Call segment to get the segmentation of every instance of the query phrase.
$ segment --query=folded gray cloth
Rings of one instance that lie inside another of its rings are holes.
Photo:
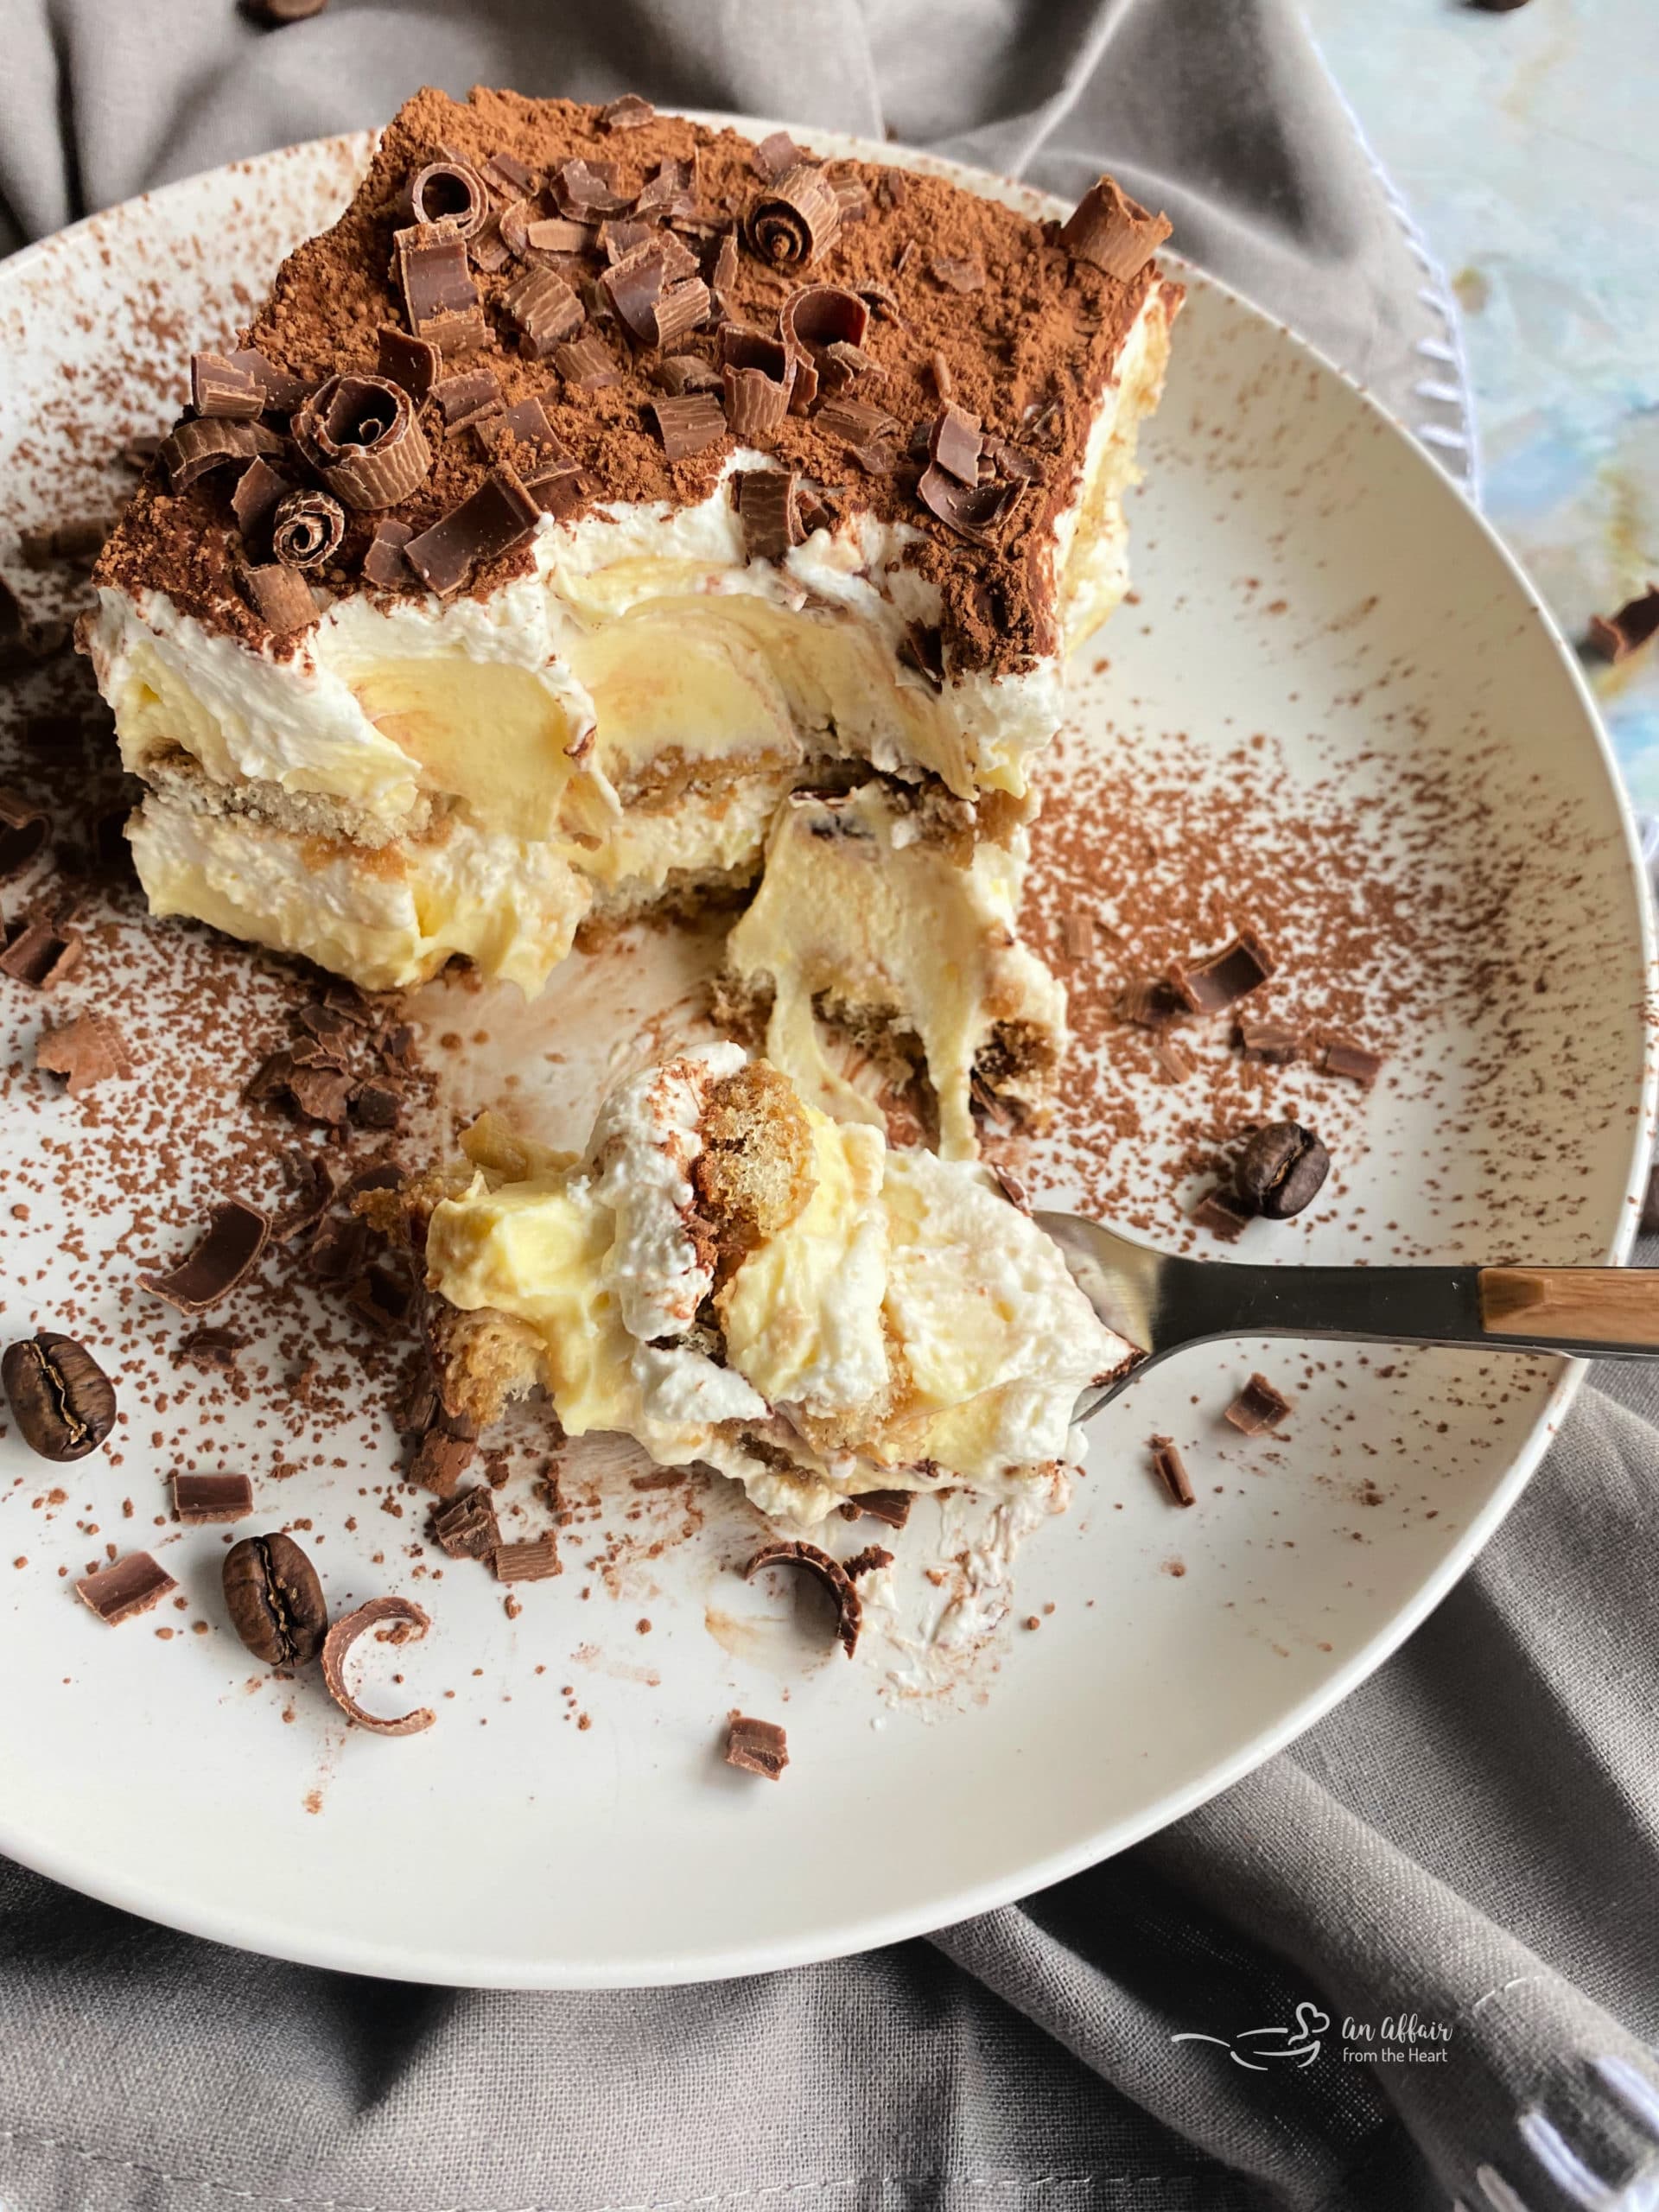
[[[1148,1844],[1020,1905],[892,1951],[748,1982],[634,1995],[467,1994],[371,1983],[242,1956],[151,1927],[0,1864],[0,2206],[15,2212],[789,2212],[1089,2207],[1091,2212],[1483,2206],[1501,2212],[1656,2204],[1659,1866],[1659,1624],[1650,1601],[1649,1476],[1658,1407],[1619,1382],[1588,1390],[1524,1499],[1471,1574],[1390,1665],[1288,1754]],[[1272,0],[566,0],[559,6],[340,0],[314,22],[262,34],[226,0],[0,0],[0,188],[16,237],[233,155],[383,118],[421,81],[607,97],[621,90],[926,143],[1076,194],[1105,162],[1176,220],[1176,245],[1308,334],[1468,473],[1450,313],[1294,22]],[[1344,2059],[1362,2024],[1378,2040],[1377,2063]]]

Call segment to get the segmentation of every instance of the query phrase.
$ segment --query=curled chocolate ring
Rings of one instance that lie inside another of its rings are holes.
[[[860,348],[868,327],[870,313],[867,303],[854,294],[835,286],[808,284],[793,291],[780,315],[779,325],[785,346],[798,369],[791,404],[793,413],[806,415],[817,394],[819,381],[818,353],[837,344]]]
[[[491,204],[487,186],[476,170],[459,162],[442,160],[426,164],[414,177],[409,188],[410,207],[416,221],[426,226],[447,219],[454,222],[462,240],[470,240],[480,231],[488,217]]]
[[[840,202],[818,167],[803,164],[790,170],[753,200],[746,213],[744,227],[749,245],[760,259],[777,268],[806,266],[821,257],[836,238],[840,225]]]
[[[332,377],[314,393],[292,420],[295,439],[327,486],[346,506],[361,510],[387,507],[407,497],[428,474],[432,458],[408,391],[387,378],[354,372]]]
[[[289,568],[306,569],[323,563],[339,550],[345,532],[346,515],[340,502],[325,492],[297,491],[287,494],[276,504],[272,520],[271,543],[275,560]]]

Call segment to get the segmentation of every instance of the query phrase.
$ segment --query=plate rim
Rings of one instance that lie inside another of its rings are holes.
[[[1491,1497],[1406,1603],[1330,1677],[1197,1779],[1065,1847],[928,1905],[867,1916],[826,1943],[822,1936],[695,1950],[660,1959],[648,1974],[634,1961],[588,1961],[571,1971],[545,1961],[492,1961],[485,1979],[464,1954],[345,1938],[318,1943],[255,1910],[200,1907],[141,1879],[120,1880],[79,1855],[15,1833],[0,1805],[0,1853],[89,1897],[185,1934],[297,1965],[453,1987],[569,1990],[661,1987],[721,1980],[826,1962],[928,1934],[1000,1908],[1089,1870],[1211,1802],[1306,1732],[1376,1672],[1437,1607],[1478,1557],[1526,1488],[1586,1376],[1590,1363],[1562,1358],[1554,1381]],[[1592,693],[1570,643],[1519,561],[1462,485],[1350,372],[1244,293],[1176,253],[1160,255],[1185,281],[1214,291],[1344,385],[1402,449],[1465,510],[1500,561],[1563,668],[1587,726],[1622,834],[1624,863],[1638,921],[1638,953],[1650,991],[1659,973],[1655,918],[1632,808]],[[337,158],[373,145],[378,127],[299,142],[197,171],[87,216],[0,261],[0,298],[41,259],[126,212],[190,193],[216,177],[249,177],[300,157]],[[941,175],[984,196],[1062,208],[1064,203],[1021,181],[926,150],[722,111],[673,108],[662,111],[753,134],[778,128],[839,155]],[[1602,1246],[1605,1264],[1624,1265],[1634,1243],[1659,1090],[1659,1033],[1638,1022],[1643,1052],[1630,1161],[1618,1222]]]

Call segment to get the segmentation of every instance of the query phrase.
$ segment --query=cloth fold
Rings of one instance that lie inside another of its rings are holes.
[[[1659,1632],[1647,1589],[1648,1481],[1659,1401],[1622,1376],[1586,1391],[1519,1507],[1465,1581],[1389,1666],[1289,1752],[1149,1843],[1019,1905],[892,1950],[752,1981],[638,1994],[499,1995],[378,1984],[244,1956],[145,1924],[0,1864],[0,2204],[8,2212],[785,2212],[1087,2206],[1094,2212],[1408,2212],[1460,2200],[1507,2212],[1659,2203],[1656,1918],[1659,1915]],[[622,92],[925,143],[1075,195],[1104,164],[1175,219],[1175,245],[1307,334],[1467,475],[1473,453],[1456,383],[1456,328],[1440,287],[1283,0],[566,0],[556,10],[510,0],[339,0],[311,22],[265,32],[226,0],[0,0],[0,220],[13,244],[169,178],[275,145],[380,120],[423,81],[606,98]],[[1376,2060],[1348,2056],[1369,2028]]]

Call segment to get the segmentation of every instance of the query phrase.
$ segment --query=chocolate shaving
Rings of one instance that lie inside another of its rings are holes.
[[[668,243],[662,233],[650,222],[630,219],[613,219],[599,225],[594,241],[609,265],[615,265],[642,247]]]
[[[1277,964],[1254,931],[1247,928],[1216,953],[1172,968],[1168,979],[1171,988],[1188,1012],[1208,1014],[1224,1010],[1272,977]]]
[[[729,1718],[724,1758],[727,1764],[773,1781],[779,1780],[789,1763],[786,1733],[782,1726],[734,1712]]]
[[[48,908],[27,912],[6,925],[4,949],[0,951],[0,972],[36,990],[47,991],[68,977],[79,966],[85,944],[79,933]]]
[[[465,241],[454,223],[447,221],[429,225],[416,225],[395,233],[396,268],[409,324],[415,334],[437,346],[445,354],[469,349],[459,340],[459,326],[474,317],[480,321],[480,335],[474,344],[482,342],[483,330],[478,308],[478,294],[470,270]]]
[[[274,633],[286,634],[309,626],[318,618],[318,608],[310,588],[299,571],[278,563],[248,567],[240,571],[240,581],[252,607]]]
[[[777,340],[743,327],[727,324],[720,332],[725,410],[734,435],[747,443],[767,447],[773,442],[788,411],[797,363]]]
[[[976,257],[956,258],[937,255],[929,261],[929,269],[934,278],[948,289],[961,295],[969,295],[983,289],[987,281],[985,265]]]
[[[458,372],[440,378],[431,387],[429,396],[437,402],[447,428],[453,428],[488,406],[499,407],[503,397],[499,380],[492,370],[483,369]]]
[[[851,1501],[865,1515],[896,1529],[902,1529],[906,1524],[914,1503],[914,1493],[907,1491],[888,1490],[860,1494]]]
[[[898,645],[896,656],[900,664],[918,672],[935,693],[942,691],[944,679],[944,643],[942,629],[938,626],[925,626],[913,622],[908,624]]]
[[[264,459],[256,457],[240,474],[231,498],[232,510],[245,541],[253,538],[274,514],[278,504],[291,488],[287,480],[270,466]]]
[[[728,296],[736,282],[739,270],[738,248],[735,232],[728,231],[722,234],[709,278],[710,288],[723,313],[729,315]]]
[[[550,268],[533,267],[501,293],[499,304],[520,331],[520,351],[531,358],[543,358],[582,326],[586,317],[580,300],[563,279]]]
[[[780,1540],[761,1547],[743,1570],[744,1580],[750,1580],[763,1568],[781,1566],[798,1567],[817,1576],[826,1586],[837,1610],[837,1637],[849,1658],[855,1653],[861,1622],[861,1604],[855,1586],[839,1562],[818,1547],[806,1541]]]
[[[434,1539],[449,1558],[487,1558],[501,1543],[499,1525],[490,1490],[480,1484],[458,1493],[433,1509],[429,1523]]]
[[[253,420],[262,414],[267,403],[264,385],[248,368],[238,366],[225,355],[202,351],[191,356],[191,403],[198,416],[208,418]]]
[[[971,487],[955,481],[935,463],[925,471],[918,485],[918,495],[925,506],[949,529],[973,543],[989,544],[992,533],[1005,522],[1021,493],[1020,486],[997,483]]]
[[[1236,1025],[1235,1039],[1244,1058],[1268,1065],[1286,1065],[1296,1061],[1301,1054],[1303,1038],[1300,1031],[1268,1020],[1255,1020],[1245,1015]]]
[[[669,461],[673,462],[690,457],[727,435],[728,423],[719,402],[711,395],[699,393],[650,403],[647,407]]]
[[[57,564],[88,568],[95,562],[114,525],[113,518],[93,516],[70,518],[55,524],[44,531],[24,531],[20,537],[20,550],[26,566],[37,569]]]
[[[289,493],[279,501],[273,516],[270,546],[276,560],[287,566],[301,569],[320,565],[337,553],[345,535],[346,514],[339,500],[326,493],[304,491]]]
[[[1075,259],[1084,260],[1109,276],[1126,283],[1139,274],[1172,231],[1172,225],[1162,213],[1155,216],[1127,195],[1109,175],[1103,175],[1088,190],[1058,233],[1058,245]]]
[[[864,1574],[881,1570],[893,1563],[894,1554],[880,1545],[869,1545],[842,1562],[843,1569],[849,1579],[855,1581]]]
[[[95,1014],[81,1014],[59,1027],[48,1029],[35,1044],[35,1067],[66,1078],[68,1096],[73,1096],[105,1080],[130,1078],[134,1069],[124,1036],[111,1018]]]
[[[345,1667],[353,1646],[371,1629],[380,1632],[384,1640],[401,1643],[424,1637],[430,1624],[429,1615],[417,1605],[404,1596],[385,1596],[369,1600],[331,1625],[323,1645],[321,1658],[323,1680],[327,1691],[350,1720],[376,1735],[402,1737],[424,1731],[434,1724],[435,1715],[430,1708],[419,1707],[395,1719],[385,1719],[367,1712],[346,1688]],[[393,1624],[403,1634],[378,1630],[381,1623]]]
[[[553,172],[552,192],[563,214],[583,221],[625,213],[632,204],[631,196],[615,190],[615,169],[611,163],[590,163],[577,157],[566,162]]]
[[[438,347],[427,340],[385,325],[377,331],[377,375],[403,387],[417,405],[428,397],[442,372],[443,358]]]
[[[779,560],[804,537],[799,513],[798,478],[792,473],[776,471],[751,471],[739,474],[734,480],[747,559]]]
[[[1154,1471],[1173,1503],[1179,1507],[1190,1507],[1195,1503],[1195,1496],[1180,1453],[1168,1436],[1154,1435],[1150,1440],[1150,1449]]]
[[[1061,950],[1065,959],[1075,961],[1088,957],[1096,945],[1096,933],[1092,920],[1088,915],[1076,910],[1068,910],[1060,916]]]
[[[175,1580],[149,1553],[133,1552],[105,1568],[75,1580],[76,1595],[107,1624],[113,1625],[151,1609],[163,1597],[178,1586]]]
[[[247,1277],[264,1251],[269,1236],[270,1218],[264,1211],[234,1198],[217,1204],[210,1212],[208,1228],[188,1259],[168,1273],[140,1274],[140,1285],[184,1313],[202,1313],[230,1294]]]
[[[188,1525],[233,1522],[251,1512],[253,1502],[251,1481],[246,1474],[200,1474],[176,1472],[171,1476],[175,1511],[179,1520]]]
[[[812,417],[812,427],[827,437],[844,441],[849,447],[867,449],[879,441],[895,435],[899,426],[895,417],[876,406],[855,399],[836,397],[824,401]]]
[[[841,212],[837,196],[819,167],[801,163],[778,177],[752,201],[744,219],[744,232],[751,249],[760,260],[779,270],[808,266],[819,260],[834,243],[840,227]]]
[[[504,194],[531,195],[537,188],[537,173],[515,155],[504,150],[491,155],[484,163],[482,172],[488,182]]]
[[[246,1346],[246,1339],[228,1328],[208,1326],[194,1331],[180,1340],[175,1354],[180,1362],[210,1370],[227,1372],[234,1369],[240,1353]]]
[[[491,211],[488,185],[481,174],[469,163],[457,158],[430,162],[416,174],[409,187],[409,204],[418,225],[429,226],[449,223],[463,241],[472,241],[483,228]]]
[[[47,814],[12,787],[0,785],[0,882],[10,881],[27,868],[43,848],[48,827]]]
[[[283,452],[283,440],[257,423],[197,418],[181,422],[163,439],[158,454],[171,492],[178,494],[213,469]]]
[[[669,355],[658,364],[654,373],[656,381],[672,397],[680,397],[689,392],[717,392],[723,390],[722,372],[712,364],[696,355]]]
[[[555,462],[562,470],[574,467],[573,458],[550,425],[542,398],[532,394],[506,409],[489,429],[489,441],[492,446],[501,435],[507,435],[533,449],[541,463]]]
[[[477,1454],[475,1439],[455,1435],[441,1427],[432,1427],[420,1439],[405,1478],[443,1500],[453,1497],[461,1478]]]
[[[1154,1045],[1154,1058],[1163,1079],[1172,1084],[1181,1084],[1193,1074],[1197,1064],[1185,1047],[1175,1038],[1160,1038]]]
[[[590,250],[596,241],[594,227],[562,217],[526,222],[524,230],[524,247],[557,255],[580,255]]]
[[[581,389],[593,390],[617,385],[622,380],[620,366],[600,339],[591,335],[576,341],[555,346],[553,353],[554,364],[563,379]]]
[[[162,440],[162,433],[140,435],[124,442],[118,449],[114,457],[119,464],[140,474],[144,474],[157,457]]]
[[[518,478],[509,467],[497,467],[471,496],[404,546],[404,556],[433,590],[442,595],[452,594],[463,585],[479,563],[494,559],[534,531],[540,512]]]
[[[982,442],[979,421],[956,405],[946,403],[930,428],[927,449],[931,461],[964,486],[977,486]]]
[[[257,381],[264,393],[267,410],[286,416],[302,402],[310,386],[304,379],[273,363],[259,348],[244,347],[232,352],[228,358],[232,367],[251,375]]]
[[[360,1082],[351,1094],[349,1103],[352,1116],[363,1127],[383,1130],[396,1129],[401,1123],[405,1100],[402,1086],[383,1076],[372,1076]]]
[[[370,584],[392,590],[407,582],[410,573],[403,551],[414,533],[410,524],[389,518],[380,521],[363,558],[362,573]]]
[[[404,1276],[389,1268],[376,1263],[361,1273],[346,1287],[346,1300],[353,1309],[379,1336],[390,1338],[406,1326],[413,1306],[413,1294]]]
[[[772,183],[802,164],[807,159],[804,149],[798,146],[788,131],[780,130],[772,133],[754,146],[750,156],[751,165],[765,182]]]
[[[497,1580],[505,1583],[547,1580],[562,1573],[556,1535],[550,1534],[536,1539],[499,1545],[493,1553],[493,1567]]]
[[[388,507],[407,498],[423,481],[431,467],[431,454],[407,389],[390,378],[353,373],[333,376],[311,396],[293,419],[294,437],[331,493],[350,508],[369,510]]]
[[[1154,1030],[1161,1030],[1183,1019],[1188,1009],[1173,986],[1164,978],[1137,978],[1124,986],[1114,1008],[1120,1020]]]
[[[1223,1419],[1240,1432],[1252,1436],[1275,1429],[1292,1411],[1291,1402],[1260,1373],[1253,1373],[1230,1404],[1224,1410]]]
[[[791,407],[794,413],[805,416],[817,395],[823,363],[831,348],[838,346],[858,353],[868,328],[870,309],[859,295],[834,286],[811,285],[798,288],[790,296],[779,315],[779,327],[785,350],[797,366]]]
[[[1610,661],[1619,662],[1646,645],[1659,632],[1659,584],[1649,583],[1645,591],[1625,603],[1611,616],[1592,615],[1588,626],[1588,645]]]
[[[1331,1039],[1325,1044],[1319,1060],[1319,1068],[1325,1073],[1355,1081],[1369,1090],[1374,1084],[1384,1063],[1382,1056],[1358,1045],[1342,1039]]]
[[[1191,1217],[1195,1226],[1208,1230],[1223,1242],[1235,1243],[1253,1217],[1253,1211],[1230,1191],[1217,1187],[1205,1194]]]

